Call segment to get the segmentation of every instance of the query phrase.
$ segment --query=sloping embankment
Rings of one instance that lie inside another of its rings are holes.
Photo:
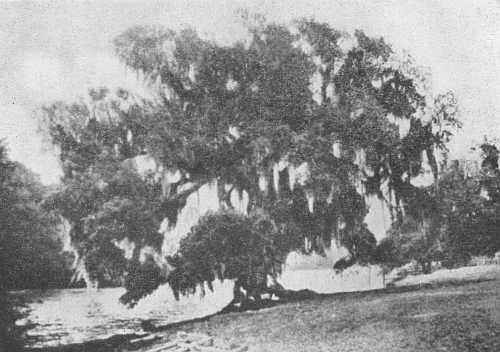
[[[240,307],[230,306],[215,314],[201,318],[159,326],[155,326],[149,322],[144,322],[144,328],[155,333],[159,336],[168,337],[183,330],[200,332],[210,336],[221,336],[227,340],[227,334],[221,331],[221,326],[228,330],[240,329],[255,330],[254,322],[248,321],[248,327],[244,328],[246,317],[252,317],[249,312],[254,311],[263,329],[267,326],[273,329],[276,324],[290,324],[287,314],[291,312],[307,310],[301,306],[310,306],[320,317],[324,314],[322,304],[328,312],[331,303],[335,306],[344,305],[346,301],[355,306],[359,304],[363,305],[374,300],[381,300],[386,303],[394,299],[407,296],[411,291],[422,292],[430,290],[436,292],[429,295],[441,295],[440,290],[444,290],[443,296],[447,295],[446,286],[452,290],[458,290],[463,285],[488,281],[495,281],[497,289],[500,282],[500,266],[496,265],[479,267],[468,267],[450,270],[440,270],[428,275],[410,276],[399,282],[393,287],[368,291],[327,294],[319,294],[310,290],[288,291],[280,301],[266,300]],[[132,340],[145,337],[145,335],[124,335],[84,343],[53,347],[29,349],[33,352],[76,352],[91,351],[95,352],[133,350],[149,351],[146,346],[156,343],[156,339],[145,339],[143,345],[131,343]],[[321,318],[316,324],[309,314],[301,315],[294,314],[294,319],[299,319],[294,323],[318,325]],[[407,302],[403,301],[398,308],[405,311],[405,305],[414,310],[417,302]],[[276,309],[284,313],[283,319],[277,317],[272,312]],[[243,345],[251,346],[255,343],[252,339],[242,341]],[[434,317],[434,312],[424,313],[416,316],[423,316]],[[262,332],[253,337],[258,339]],[[388,303],[386,310],[392,310]],[[500,327],[497,333],[500,339]],[[281,331],[280,336],[287,333]],[[358,317],[351,316],[355,321]],[[234,318],[234,327],[231,325]],[[277,307],[272,309],[263,308]],[[498,321],[500,323],[500,314]]]

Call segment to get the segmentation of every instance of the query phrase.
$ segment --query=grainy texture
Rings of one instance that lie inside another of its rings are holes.
[[[214,317],[205,322],[183,325],[179,330],[206,334],[214,337],[216,343],[245,345],[249,347],[249,351],[368,351],[372,352],[419,351],[486,351],[497,352],[500,345],[500,282],[498,278],[492,281],[440,287],[403,293],[367,293],[317,299],[288,304],[256,312],[234,313]],[[173,329],[166,334],[174,337],[178,330]]]

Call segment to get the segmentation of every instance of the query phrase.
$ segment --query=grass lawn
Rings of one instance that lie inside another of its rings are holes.
[[[249,346],[249,351],[365,351],[375,352],[410,351],[500,351],[500,275],[494,280],[474,283],[456,284],[397,293],[378,292],[342,294],[286,304],[254,312],[236,313],[215,316],[203,322],[190,323],[165,331],[166,335],[175,334],[179,331],[206,333],[214,337],[216,341],[227,344],[232,343]]]

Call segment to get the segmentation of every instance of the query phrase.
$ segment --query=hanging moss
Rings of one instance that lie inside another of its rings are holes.
[[[167,281],[161,270],[152,258],[150,256],[142,263],[137,260],[130,262],[127,267],[127,273],[124,285],[127,292],[119,298],[121,302],[132,307],[136,305],[140,299],[150,294],[159,287],[160,283],[161,284]]]
[[[272,235],[272,246],[280,255],[295,250],[323,252],[333,237],[348,248],[353,257],[366,262],[372,241],[363,224],[368,209],[364,200],[365,194],[377,194],[380,198],[393,197],[389,201],[395,217],[400,220],[403,205],[422,204],[421,194],[410,187],[407,179],[421,172],[423,151],[435,172],[434,146],[442,148],[448,137],[447,130],[453,123],[453,116],[446,116],[442,106],[455,104],[452,96],[441,100],[429,123],[422,122],[417,116],[424,111],[425,100],[417,90],[414,76],[391,66],[392,47],[381,38],[370,38],[361,31],[354,32],[354,45],[345,50],[342,44],[343,34],[327,25],[308,21],[298,21],[298,32],[276,24],[250,29],[248,45],[237,44],[226,46],[204,40],[191,30],[175,31],[137,27],[127,30],[115,40],[117,54],[126,65],[140,73],[150,82],[158,101],[129,104],[129,95],[119,92],[116,102],[107,104],[100,113],[112,112],[116,119],[109,123],[97,119],[88,125],[91,109],[84,105],[53,106],[44,111],[52,141],[61,148],[61,160],[65,165],[65,182],[69,191],[60,198],[64,215],[75,225],[74,238],[85,249],[91,233],[77,227],[87,218],[93,218],[111,198],[126,198],[127,186],[134,186],[133,203],[152,205],[137,210],[151,215],[158,224],[166,218],[171,226],[176,226],[179,213],[186,205],[189,195],[210,181],[217,180],[220,189],[219,198],[228,208],[232,207],[229,187],[248,196],[247,218],[225,213],[200,220],[181,244],[178,257],[169,258],[174,268],[168,279],[176,294],[193,292],[200,283],[212,283],[215,275],[249,282],[249,272],[261,273],[256,264],[268,258],[267,243],[257,233],[251,215],[260,208],[276,227]],[[117,170],[108,167],[140,154],[149,154],[162,168],[179,170],[184,179],[167,194],[160,193],[158,187],[142,187],[141,183],[154,185],[156,181],[110,182]],[[307,182],[291,187],[289,165],[297,166],[306,163],[310,174]],[[144,246],[152,241],[151,230],[142,237],[127,221],[119,221],[125,228],[136,233],[136,246]],[[410,131],[403,138],[394,119],[410,120]],[[104,233],[107,240],[123,237],[109,226]],[[108,95],[107,91],[93,91],[91,97],[99,101]],[[264,191],[259,188],[259,177],[266,177],[270,186]],[[316,97],[310,85],[317,80],[322,97]],[[357,152],[366,153],[366,165],[358,165]],[[388,183],[390,195],[383,194],[381,186]],[[364,180],[365,191],[358,189],[360,180]],[[300,43],[310,44],[310,51],[305,51]],[[440,134],[431,132],[436,124],[440,127]],[[183,188],[189,181],[194,187]],[[82,189],[93,192],[79,194]]]
[[[277,273],[277,266],[281,265],[281,250],[276,247],[277,227],[270,218],[262,214],[256,213],[250,217],[230,211],[222,211],[203,216],[199,222],[181,242],[179,250],[177,254],[169,258],[169,264],[175,268],[168,274],[167,281],[173,289],[174,295],[178,298],[180,294],[192,294],[201,286],[208,284],[210,288],[214,280],[233,279],[255,298],[267,285],[267,274],[276,277]],[[255,281],[257,277],[263,277],[265,281],[259,280]]]

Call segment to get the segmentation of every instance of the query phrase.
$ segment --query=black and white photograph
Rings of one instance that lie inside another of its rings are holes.
[[[500,0],[16,0],[0,0],[0,352],[499,352],[500,345]]]

